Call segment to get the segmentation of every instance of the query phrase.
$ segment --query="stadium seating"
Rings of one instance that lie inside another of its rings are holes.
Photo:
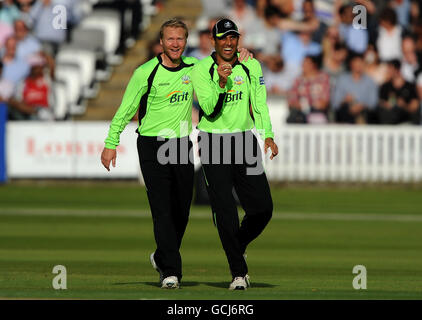
[[[85,27],[92,28],[104,31],[105,35],[105,42],[104,46],[105,52],[107,56],[107,62],[113,65],[117,65],[122,62],[122,58],[115,55],[117,49],[119,44],[120,29],[121,27],[120,23],[120,19],[118,13],[112,10],[104,9],[92,12],[94,13],[86,18],[81,22],[81,26],[85,28]]]
[[[112,67],[108,65],[106,61],[105,46],[105,34],[104,30],[89,28],[77,27],[72,31],[71,38],[71,45],[76,48],[79,48],[89,50],[95,53],[96,63],[96,72],[95,79],[98,81],[106,81],[110,79],[112,71]]]
[[[61,80],[66,84],[66,87],[68,111],[70,115],[80,115],[85,113],[86,109],[86,102],[82,96],[82,73],[80,69],[78,64],[74,63],[64,63],[56,65],[55,75],[56,79]]]
[[[71,45],[67,45],[61,47],[56,57],[56,62],[60,64],[70,62],[76,63],[81,74],[82,82],[82,94],[84,98],[95,98],[98,93],[99,88],[98,84],[94,83],[95,79],[95,75],[96,59],[95,52],[88,49],[83,49],[79,47],[75,47]]]
[[[53,83],[55,102],[54,107],[53,112],[54,110],[54,115],[56,120],[64,120],[68,117],[69,111],[67,103],[66,82],[58,80],[57,80]]]
[[[55,80],[54,90],[56,98],[56,104],[54,108],[54,113],[57,120],[62,120],[74,115],[82,115],[86,112],[87,100],[96,97],[100,87],[99,83],[110,79],[114,67],[118,65],[123,61],[123,57],[118,54],[118,49],[121,42],[122,27],[129,27],[132,19],[126,14],[124,23],[117,9],[103,7],[95,8],[95,5],[102,4],[107,1],[95,0],[89,0],[84,3],[84,11],[87,15],[76,25],[70,30],[69,41],[60,46],[55,57],[56,61]],[[140,31],[145,30],[149,25],[151,16],[156,14],[156,10],[152,0],[140,0],[142,8],[142,15]],[[132,46],[133,42],[125,41],[127,47]]]

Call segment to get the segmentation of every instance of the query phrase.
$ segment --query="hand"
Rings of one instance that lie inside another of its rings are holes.
[[[110,171],[110,162],[112,162],[112,166],[115,167],[116,165],[116,158],[117,154],[115,149],[112,149],[104,148],[101,155],[101,161],[104,167],[109,171]]]
[[[268,148],[270,148],[272,152],[271,156],[270,157],[271,160],[276,156],[278,155],[278,147],[274,142],[272,138],[266,138],[265,140],[264,149],[265,155],[267,152]]]
[[[222,64],[218,66],[217,71],[219,75],[219,84],[221,88],[224,88],[227,82],[228,77],[230,76],[232,72],[232,68],[231,64],[227,63],[222,63]]]
[[[240,55],[239,54],[239,58],[238,58],[240,62],[247,61],[248,61],[249,58],[253,59],[254,57],[252,53],[250,52],[245,48],[239,48],[238,51]]]

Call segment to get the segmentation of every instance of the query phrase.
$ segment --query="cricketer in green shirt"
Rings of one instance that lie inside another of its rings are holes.
[[[192,132],[192,123],[191,119],[192,113],[193,86],[191,80],[191,72],[194,65],[198,60],[192,57],[181,57],[182,61],[179,66],[172,68],[163,65],[160,54],[137,68],[131,78],[124,94],[122,102],[111,123],[108,135],[105,141],[105,148],[114,149],[119,145],[120,135],[129,122],[130,122],[139,108],[139,125],[137,130],[140,135],[145,136],[159,136],[165,138],[179,138],[187,136]]]
[[[230,75],[224,88],[219,87],[219,76],[217,70],[217,66],[218,68],[215,51],[212,55],[196,63],[192,71],[192,83],[202,111],[198,129],[205,132],[214,133],[227,133],[242,132],[251,130],[255,127],[263,139],[274,137],[271,124],[268,108],[266,101],[266,89],[260,63],[255,59],[249,59],[248,61],[240,62],[236,60],[232,67],[232,74]],[[253,118],[250,113],[250,104],[252,108]]]

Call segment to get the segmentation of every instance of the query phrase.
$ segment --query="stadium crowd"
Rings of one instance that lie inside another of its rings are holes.
[[[286,99],[289,110],[287,123],[324,123],[421,124],[422,86],[422,5],[419,0],[202,0],[203,13],[191,30],[191,36],[185,54],[201,59],[209,55],[213,49],[210,30],[220,17],[228,17],[237,23],[241,31],[240,46],[248,48],[262,63],[268,94]],[[9,104],[9,119],[54,119],[51,109],[55,102],[53,91],[55,75],[55,57],[60,46],[70,41],[71,32],[93,8],[112,8],[121,13],[123,24],[126,7],[133,8],[132,28],[121,28],[120,42],[115,54],[124,55],[128,43],[139,37],[140,11],[140,0],[2,0],[0,4],[0,100]],[[67,29],[54,28],[50,22],[57,16],[52,7],[58,4],[63,5],[67,8]],[[160,52],[159,38],[149,45],[151,59]]]
[[[1,0],[0,8],[0,102],[5,102],[8,106],[8,116],[10,120],[55,120],[53,109],[55,102],[54,90],[55,78],[56,56],[61,46],[71,42],[72,30],[78,26],[84,18],[88,16],[94,9],[111,9],[116,11],[120,16],[121,25],[118,46],[115,52],[116,56],[124,55],[126,50],[139,36],[142,17],[142,2],[138,0],[99,0],[95,1],[81,0]],[[131,10],[131,26],[126,25],[127,10]],[[101,65],[101,61],[97,61],[97,66]]]
[[[422,6],[419,0],[359,0],[355,1],[339,0],[203,0],[203,15],[197,20],[198,44],[187,49],[187,55],[192,55],[200,59],[210,54],[212,49],[210,27],[221,17],[227,17],[236,22],[242,35],[240,39],[241,45],[253,52],[262,63],[268,94],[285,97],[289,107],[288,123],[314,123],[399,124],[403,123],[421,125],[422,83]]]

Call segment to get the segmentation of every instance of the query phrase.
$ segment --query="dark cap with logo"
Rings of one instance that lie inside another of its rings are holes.
[[[241,35],[240,34],[236,25],[234,22],[228,19],[220,19],[214,26],[212,30],[213,37],[216,38],[222,38],[230,33],[235,33],[233,34]]]

